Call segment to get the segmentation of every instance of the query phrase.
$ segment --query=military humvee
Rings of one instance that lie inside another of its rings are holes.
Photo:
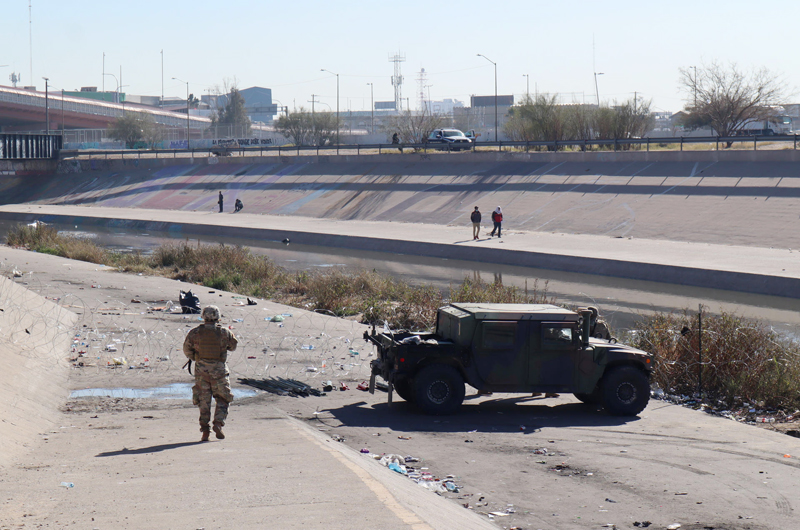
[[[458,410],[465,396],[465,382],[480,391],[491,392],[529,393],[533,392],[572,393],[582,402],[601,404],[612,415],[636,415],[644,409],[650,398],[649,376],[653,368],[653,357],[646,352],[611,341],[591,338],[591,311],[583,310],[579,313],[552,305],[536,304],[503,304],[453,303],[438,310],[435,333],[390,332],[365,332],[364,338],[377,346],[377,359],[371,362],[370,392],[374,392],[376,375],[380,375],[388,383],[390,404],[393,391],[428,414],[451,414]]]

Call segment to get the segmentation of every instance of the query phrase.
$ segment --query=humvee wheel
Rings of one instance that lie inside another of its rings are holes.
[[[629,416],[638,414],[645,408],[649,400],[650,394],[649,382],[644,373],[632,366],[623,366],[612,369],[604,377],[602,383],[602,402],[609,414],[620,416]]]
[[[439,415],[454,414],[462,404],[465,394],[465,387],[463,377],[455,368],[443,365],[430,365],[419,372],[414,378],[413,391],[414,403],[424,412],[428,414]]]
[[[413,402],[413,379],[404,377],[396,380],[392,383],[395,391],[401,398],[407,402]]]

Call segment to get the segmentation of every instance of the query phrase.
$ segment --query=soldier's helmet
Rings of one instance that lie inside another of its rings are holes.
[[[220,312],[217,306],[210,305],[203,308],[202,313],[202,317],[204,321],[209,322],[217,322],[220,318]]]
[[[596,307],[590,306],[587,309],[592,312],[591,321],[594,322],[598,319],[599,313],[598,309]]]

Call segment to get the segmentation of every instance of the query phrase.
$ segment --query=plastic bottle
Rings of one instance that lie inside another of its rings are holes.
[[[60,486],[65,488],[67,489],[74,488],[74,483],[70,482],[62,482],[61,481]]]

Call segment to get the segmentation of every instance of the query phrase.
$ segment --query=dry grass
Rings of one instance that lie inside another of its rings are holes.
[[[653,381],[667,392],[689,395],[695,394],[699,390],[701,367],[703,393],[712,400],[720,401],[731,407],[746,403],[759,404],[763,407],[781,409],[800,409],[800,345],[790,339],[782,337],[763,322],[751,320],[729,313],[713,315],[704,312],[702,319],[702,365],[700,360],[698,315],[686,311],[681,315],[661,313],[643,319],[632,336],[634,345],[655,355],[658,359]]]
[[[8,244],[79,260],[116,266],[122,271],[158,275],[250,296],[272,299],[280,303],[328,313],[342,317],[357,317],[361,322],[380,324],[387,322],[394,328],[420,330],[433,328],[437,309],[448,302],[442,290],[428,285],[413,285],[373,271],[350,272],[339,270],[289,273],[266,257],[254,255],[248,248],[219,245],[204,245],[194,246],[184,243],[161,245],[151,254],[110,252],[90,242],[60,235],[52,228],[41,225],[34,227],[20,225],[7,234]],[[453,301],[492,302],[547,302],[546,292],[541,292],[535,282],[532,293],[494,283],[466,279],[460,285],[450,288]]]

